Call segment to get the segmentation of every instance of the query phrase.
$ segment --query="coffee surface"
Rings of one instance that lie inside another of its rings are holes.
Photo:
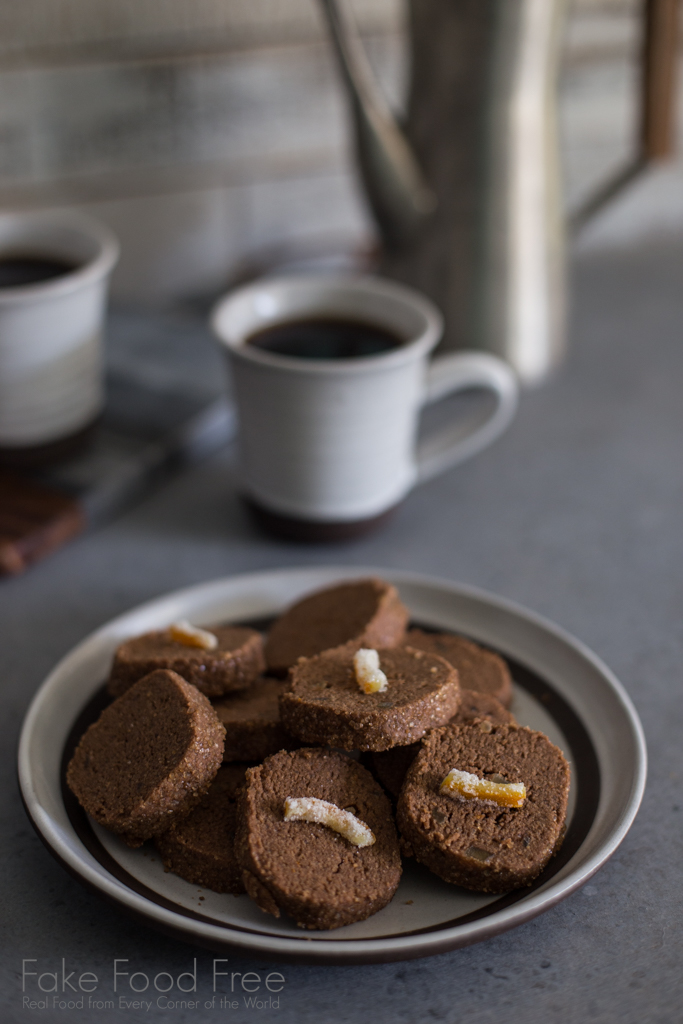
[[[11,254],[0,255],[0,288],[21,288],[27,285],[39,285],[46,281],[50,281],[78,269],[78,263],[53,256],[44,256],[37,253],[21,253]]]
[[[352,359],[377,355],[401,347],[404,341],[392,332],[382,327],[361,321],[331,317],[304,319],[280,323],[264,329],[254,334],[247,340],[247,344],[275,354],[297,358],[319,360]]]
[[[6,254],[0,256],[0,289],[26,286],[46,282],[73,272],[79,266],[75,263],[68,260],[36,254]]]

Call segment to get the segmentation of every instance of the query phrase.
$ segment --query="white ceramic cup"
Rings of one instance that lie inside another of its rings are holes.
[[[212,315],[212,327],[230,356],[239,419],[243,494],[262,517],[264,524],[287,534],[286,523],[330,527],[329,539],[353,535],[374,524],[405,497],[412,487],[480,451],[505,430],[516,410],[518,390],[515,376],[506,364],[486,353],[469,351],[428,359],[442,332],[442,315],[428,299],[407,287],[375,277],[316,276],[266,279],[234,291],[219,302]],[[319,360],[285,356],[248,344],[250,337],[276,323],[329,316],[388,328],[402,344],[381,354],[354,358]],[[495,397],[494,409],[484,423],[465,431],[457,421],[416,442],[420,409],[450,394],[469,388],[488,388]],[[328,534],[316,530],[299,534],[304,539],[327,539]]]
[[[0,453],[22,455],[77,435],[97,418],[103,403],[102,333],[109,275],[118,257],[119,245],[112,233],[101,223],[75,212],[53,213],[32,212],[0,214],[0,257],[31,256],[63,260],[74,265],[74,269],[45,281],[0,289]]]

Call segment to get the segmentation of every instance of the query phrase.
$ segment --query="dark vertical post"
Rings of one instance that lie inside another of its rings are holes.
[[[679,23],[680,5],[679,0],[645,0],[644,20],[645,24],[643,47],[641,127],[641,156],[646,161],[668,158],[674,153],[676,141],[675,123],[679,49]]]

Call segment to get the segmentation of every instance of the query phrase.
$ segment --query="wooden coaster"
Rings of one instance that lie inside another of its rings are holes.
[[[13,474],[2,472],[0,476],[0,575],[17,574],[85,529],[85,517],[78,502],[64,493],[37,483],[31,482]]]

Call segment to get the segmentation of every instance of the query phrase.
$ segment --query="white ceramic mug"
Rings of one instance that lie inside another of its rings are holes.
[[[303,539],[336,539],[365,531],[392,510],[414,486],[483,449],[505,430],[515,413],[518,391],[515,376],[506,364],[483,352],[462,352],[428,360],[442,333],[442,316],[427,298],[397,283],[373,277],[301,276],[264,280],[239,289],[219,302],[212,315],[212,327],[230,356],[239,418],[243,493],[263,524],[279,533]],[[342,359],[309,359],[280,355],[248,343],[251,336],[275,324],[319,317],[330,317],[376,325],[389,331],[401,341],[396,347],[376,355]],[[469,388],[487,388],[495,396],[495,407],[485,422],[463,434],[462,424],[439,429],[416,443],[420,409],[450,394]]]
[[[43,282],[0,288],[0,455],[18,460],[42,448],[47,450],[84,430],[100,413],[103,401],[102,332],[109,275],[118,257],[119,245],[112,233],[101,223],[75,212],[53,213],[35,212],[0,214],[0,258],[39,257],[64,261],[74,268]]]

